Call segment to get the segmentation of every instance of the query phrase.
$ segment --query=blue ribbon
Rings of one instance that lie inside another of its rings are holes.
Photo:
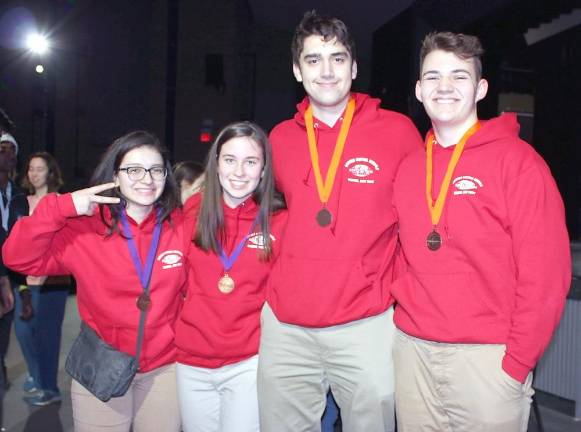
[[[217,241],[220,252],[219,258],[223,265],[224,269],[226,273],[230,270],[238,258],[246,242],[250,236],[257,224],[259,220],[260,215],[258,214],[255,219],[250,229],[248,234],[239,242],[230,256],[227,256],[219,239]]]
[[[161,233],[160,211],[158,210],[156,214],[156,223],[152,239],[149,247],[144,270],[129,226],[125,209],[123,208],[120,213],[122,225],[122,230],[124,235],[127,239],[128,246],[133,263],[143,288],[146,290],[151,276],[153,264]]]

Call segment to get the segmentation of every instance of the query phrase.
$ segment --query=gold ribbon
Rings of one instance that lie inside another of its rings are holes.
[[[348,103],[341,127],[327,172],[325,182],[323,183],[320,167],[313,122],[312,106],[310,104],[304,115],[306,125],[309,149],[318,193],[321,203],[325,206],[330,196],[336,175],[337,170],[343,151],[355,110],[355,101],[352,97]]]
[[[480,122],[476,122],[462,137],[456,145],[450,160],[435,203],[432,197],[433,169],[433,145],[435,141],[434,133],[431,130],[426,139],[426,196],[428,207],[431,217],[432,225],[436,227],[441,217],[451,180],[453,173],[462,153],[467,140],[479,130],[480,126]]]

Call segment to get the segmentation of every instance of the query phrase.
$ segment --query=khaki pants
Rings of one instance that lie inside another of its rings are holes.
[[[137,373],[130,387],[124,396],[110,399],[107,403],[100,401],[74,379],[71,385],[71,392],[75,432],[129,432],[133,425],[133,432],[179,432],[181,424],[178,405],[175,369],[175,365],[171,364],[146,373]]]
[[[392,352],[392,344],[395,328],[393,324],[393,308],[382,314],[350,323],[320,329],[300,327],[279,322],[267,303],[262,310],[262,332],[259,356],[258,387],[261,432],[319,432],[321,425],[321,417],[325,408],[327,391],[330,387],[341,411],[343,432],[390,432],[394,430],[394,386]]]
[[[505,345],[469,344],[450,344],[427,341],[415,338],[397,330],[394,347],[394,356],[396,380],[396,405],[398,432],[436,431],[441,432],[526,432],[527,428],[532,394],[532,372],[527,378],[526,382],[522,384],[505,373],[501,366],[505,350]]]

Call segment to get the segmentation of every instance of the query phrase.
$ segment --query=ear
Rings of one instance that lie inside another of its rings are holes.
[[[293,63],[293,74],[297,82],[302,82],[302,75],[300,69],[300,68],[297,64]]]
[[[352,80],[355,80],[357,76],[358,69],[357,62],[354,60],[352,63]]]
[[[118,174],[115,174],[113,177],[113,182],[115,183],[115,187],[119,187],[119,179]]]
[[[415,88],[415,94],[416,98],[419,102],[423,103],[422,97],[421,94],[421,84],[419,79],[416,83]]]
[[[478,82],[476,92],[476,99],[475,101],[477,102],[481,100],[486,96],[488,89],[488,84],[487,80],[483,79],[482,79]]]

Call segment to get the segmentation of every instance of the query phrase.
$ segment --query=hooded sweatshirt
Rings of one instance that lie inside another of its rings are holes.
[[[532,147],[518,138],[519,127],[514,114],[506,114],[482,123],[481,129],[467,141],[464,151],[454,172],[438,229],[444,242],[438,251],[429,251],[425,239],[432,229],[425,193],[426,159],[425,149],[414,152],[402,163],[395,182],[394,202],[400,219],[400,236],[403,253],[409,264],[409,271],[405,277],[395,283],[392,291],[397,303],[395,318],[396,326],[407,334],[426,340],[449,343],[488,344],[507,344],[502,367],[512,377],[523,382],[545,349],[560,318],[571,280],[571,261],[562,200],[547,165]],[[436,144],[433,153],[433,198],[437,195],[454,147],[444,148]]]
[[[289,211],[288,222],[280,256],[274,267],[269,283],[268,302],[278,319],[283,322],[309,327],[323,327],[336,325],[376,315],[385,311],[392,303],[390,288],[397,229],[395,212],[392,207],[392,185],[398,165],[404,156],[421,145],[421,138],[411,121],[403,115],[379,108],[379,101],[363,94],[354,93],[356,108],[327,208],[332,213],[332,223],[324,228],[316,223],[316,214],[322,207],[317,190],[310,157],[303,114],[310,103],[307,97],[297,106],[298,111],[294,118],[276,126],[270,136],[273,147],[273,157],[277,186],[285,197]],[[342,122],[341,117],[332,128],[315,118],[314,125],[322,177],[325,178]]]
[[[260,254],[262,249],[263,239],[259,224],[254,226],[259,207],[251,197],[234,209],[223,204],[225,231],[222,241],[225,252],[229,257],[239,243],[248,236],[241,253],[227,274],[235,281],[235,287],[232,292],[225,294],[218,289],[218,282],[225,272],[219,257],[212,251],[203,251],[190,241],[195,235],[195,228],[201,201],[201,194],[196,194],[189,199],[184,208],[186,219],[187,259],[189,266],[188,289],[184,305],[176,326],[176,344],[178,348],[177,361],[195,367],[216,368],[241,361],[257,354],[260,336],[260,313],[265,301],[267,278],[278,253],[283,228],[286,221],[286,211],[278,211],[270,217],[271,244],[274,252],[269,261],[262,260]]]
[[[98,211],[93,216],[77,216],[71,194],[59,195],[52,193],[42,199],[31,216],[23,217],[16,223],[4,245],[3,254],[5,265],[23,273],[38,276],[72,274],[77,281],[77,300],[80,317],[88,325],[106,342],[115,348],[131,355],[135,354],[136,343],[140,312],[136,305],[136,301],[143,291],[128,248],[126,239],[117,233],[105,237],[107,228],[102,221]],[[139,364],[141,372],[146,372],[175,361],[174,326],[183,297],[181,293],[187,280],[183,256],[183,232],[181,211],[177,210],[171,216],[171,223],[167,220],[163,222],[159,245],[155,257],[150,284],[151,306],[147,313],[142,349]],[[155,212],[151,212],[149,216],[138,225],[129,215],[128,220],[141,261],[144,265],[156,222]],[[110,219],[110,214],[105,206],[105,217]]]

